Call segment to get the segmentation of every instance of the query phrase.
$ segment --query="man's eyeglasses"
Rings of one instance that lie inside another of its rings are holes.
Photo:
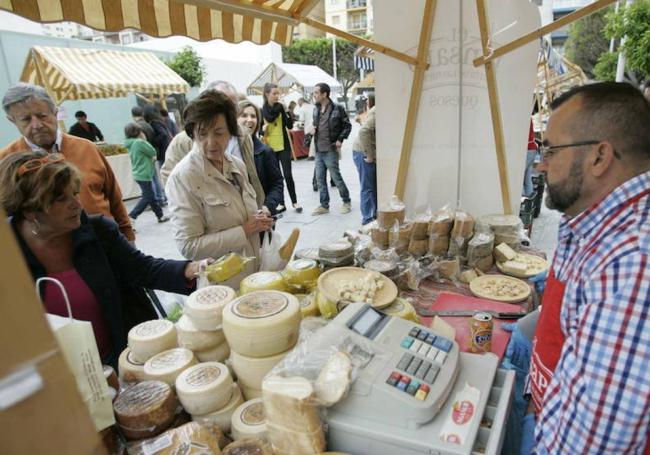
[[[37,170],[48,164],[60,162],[64,160],[64,156],[59,153],[53,153],[41,158],[29,160],[22,164],[18,169],[17,174],[19,177],[23,175]]]
[[[570,144],[559,145],[553,146],[544,145],[544,144],[539,147],[540,152],[542,161],[546,161],[561,149],[568,148],[599,144],[602,141],[589,140],[587,141],[583,141]]]

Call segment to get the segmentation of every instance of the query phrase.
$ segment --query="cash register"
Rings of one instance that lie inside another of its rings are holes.
[[[355,303],[349,305],[322,330],[330,330],[332,336],[351,356],[360,369],[345,398],[327,410],[326,419],[328,426],[328,449],[356,455],[457,455],[498,454],[501,448],[514,385],[514,373],[498,369],[498,357],[491,353],[479,355],[460,352],[458,344],[431,329],[400,318],[387,315],[367,304]],[[467,384],[480,392],[476,411],[468,425],[466,439],[461,443],[446,442],[440,437],[445,420],[449,418],[454,398]]]

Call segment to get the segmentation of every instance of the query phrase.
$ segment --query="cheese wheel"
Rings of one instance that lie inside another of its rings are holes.
[[[262,390],[248,387],[240,383],[239,384],[242,393],[245,400],[254,400],[252,399],[262,398]]]
[[[256,291],[244,295],[234,300],[228,304],[223,313],[223,329],[230,348],[242,355],[253,357],[268,357],[288,350],[296,344],[301,320],[300,304],[295,296],[287,293],[276,291]]]
[[[274,455],[275,453],[269,442],[263,439],[247,437],[233,442],[225,447],[222,452],[223,455]]]
[[[175,382],[177,395],[184,408],[188,413],[201,415],[216,411],[224,407],[231,398],[233,381],[228,369],[224,364],[216,362],[206,362],[198,364],[186,369],[177,377]]]
[[[383,309],[381,311],[391,316],[398,317],[415,322],[419,319],[414,308],[411,303],[406,300],[402,298],[397,298],[390,306]]]
[[[243,279],[240,284],[240,294],[243,295],[256,291],[274,290],[277,291],[287,291],[288,289],[287,285],[282,276],[283,275],[278,272],[261,271],[263,272],[257,272],[250,275]]]
[[[176,324],[176,328],[178,340],[178,345],[194,351],[204,351],[215,347],[225,341],[225,337],[221,329],[209,331],[198,330],[191,320],[187,315],[183,315]]]
[[[301,290],[305,290],[309,291],[317,286],[317,281],[321,271],[317,262],[313,260],[299,259],[288,263],[283,272],[283,276],[289,288],[295,288]]]
[[[223,308],[231,301],[235,298],[235,291],[228,286],[216,285],[214,286],[208,286],[197,290],[190,294],[188,298],[183,311],[190,319],[197,330],[210,331],[216,331],[221,324]]]
[[[119,356],[118,363],[119,379],[124,382],[139,382],[145,380],[144,371],[144,364],[136,361],[131,353],[130,348],[126,348]]]
[[[338,314],[338,308],[336,303],[329,300],[320,292],[316,292],[316,302],[320,313],[324,318],[328,319],[332,318]]]
[[[213,412],[201,415],[196,415],[192,414],[192,420],[193,420],[201,424],[206,424],[217,425],[224,433],[230,433],[231,429],[231,418],[238,406],[245,402],[244,401],[243,395],[237,384],[233,384],[231,387],[230,398],[226,405],[220,409]]]
[[[295,294],[296,298],[298,298],[300,305],[300,310],[303,318],[308,317],[315,317],[320,315],[319,311],[318,306],[316,302],[316,293],[315,292],[308,294]]]
[[[196,359],[191,350],[184,348],[174,348],[158,354],[148,360],[144,365],[144,371],[145,377],[149,380],[155,380],[164,382],[173,387],[177,378],[181,372],[197,363]]]
[[[217,283],[225,282],[236,275],[242,272],[245,266],[245,263],[242,257],[236,253],[230,253],[223,256],[214,263],[206,267],[207,277],[210,282]]]
[[[257,358],[245,356],[232,351],[230,355],[230,361],[233,369],[237,375],[239,384],[245,387],[255,389],[261,390],[264,376],[285,357],[288,351],[273,356],[261,358]]]
[[[232,415],[231,424],[231,435],[234,441],[247,437],[256,437],[264,439],[266,436],[266,425],[264,415],[264,408],[262,398],[257,398],[252,400],[247,401],[239,406]]]
[[[177,336],[174,324],[170,321],[161,319],[157,319],[141,323],[132,328],[128,333],[128,345],[131,350],[133,360],[140,363],[144,363],[150,358],[159,353],[177,346]]]
[[[199,362],[206,362],[213,361],[222,363],[227,359],[230,354],[230,348],[227,342],[225,341],[216,346],[207,350],[201,351],[194,351],[195,356]]]
[[[141,439],[156,436],[169,428],[175,417],[177,406],[177,402],[169,385],[159,381],[144,381],[126,389],[120,393],[113,404],[116,420],[125,436],[130,439]]]

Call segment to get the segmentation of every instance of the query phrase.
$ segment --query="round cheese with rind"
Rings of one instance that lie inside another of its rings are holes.
[[[326,298],[321,292],[317,292],[315,300],[319,311],[320,315],[327,319],[331,319],[338,314],[338,308],[336,303]]]
[[[139,382],[145,380],[144,371],[144,363],[137,362],[133,357],[130,348],[127,347],[120,355],[118,361],[118,365],[119,379],[124,382]]]
[[[249,293],[257,291],[268,291],[272,290],[279,291],[287,291],[288,289],[287,284],[280,272],[260,271],[252,274],[243,279],[240,284],[240,293],[242,296]]]
[[[193,322],[187,315],[183,315],[176,324],[176,328],[178,340],[178,345],[194,351],[203,351],[211,349],[225,341],[225,337],[221,328],[209,331],[201,330],[197,329]]]
[[[193,352],[186,348],[174,348],[160,353],[147,360],[144,365],[144,371],[145,377],[149,380],[155,380],[164,382],[174,387],[176,379],[184,370],[196,364],[197,362]]]
[[[263,439],[247,437],[233,442],[225,447],[222,452],[223,455],[272,455],[276,454],[269,442]]]
[[[415,322],[419,321],[419,318],[414,308],[411,303],[407,300],[402,298],[397,298],[391,305],[381,310],[383,312],[389,315]]]
[[[128,333],[128,345],[131,350],[132,358],[135,362],[143,363],[153,356],[163,351],[173,348],[177,346],[177,336],[174,324],[170,321],[161,319],[157,319],[144,322],[133,327]]]
[[[308,317],[316,317],[320,315],[319,309],[316,300],[316,292],[313,292],[309,294],[295,294],[296,298],[298,298],[300,305],[300,310],[303,318]]]
[[[145,381],[134,385],[122,391],[115,400],[113,404],[116,420],[125,436],[130,439],[141,439],[155,436],[168,429],[174,420],[178,403],[169,385],[159,381]]]
[[[206,362],[213,361],[222,363],[227,359],[230,354],[230,348],[227,342],[223,340],[223,342],[214,347],[207,350],[201,351],[194,351],[195,357],[201,362]]]
[[[242,393],[245,400],[251,400],[259,398],[262,398],[263,394],[261,389],[257,389],[248,387],[240,383],[239,384]]]
[[[266,437],[266,424],[264,414],[264,408],[262,398],[257,398],[252,400],[247,401],[239,406],[232,415],[231,424],[231,433],[233,440],[238,440],[247,437],[257,437],[262,439]]]
[[[256,358],[242,355],[232,350],[230,357],[230,362],[233,369],[238,378],[238,382],[242,386],[253,389],[261,390],[264,376],[286,356],[289,351],[272,356],[261,358]]]
[[[228,286],[216,285],[204,287],[193,292],[188,298],[183,311],[191,320],[196,329],[206,331],[217,331],[221,325],[223,308],[235,298],[235,291]]]
[[[184,370],[176,379],[176,391],[179,399],[187,413],[201,415],[216,411],[224,407],[231,398],[233,381],[228,369],[224,364],[217,362],[200,363]]]
[[[288,263],[283,272],[283,276],[290,289],[295,289],[309,291],[313,289],[317,286],[317,281],[321,271],[317,262],[313,260],[303,259],[298,259]]]
[[[292,348],[297,342],[301,318],[300,305],[296,297],[287,293],[276,291],[256,291],[244,295],[234,300],[223,310],[223,329],[230,348],[242,355],[253,357],[266,357],[278,354]]]
[[[231,419],[237,407],[244,402],[243,394],[237,384],[233,384],[231,387],[230,398],[226,405],[220,409],[213,412],[201,415],[192,414],[192,420],[193,420],[201,424],[213,424],[218,426],[223,431],[226,433],[230,433],[231,429]]]

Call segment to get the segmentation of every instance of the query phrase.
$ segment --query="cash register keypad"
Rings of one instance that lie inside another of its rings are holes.
[[[433,384],[438,373],[453,345],[452,341],[413,326],[407,337],[402,340],[401,345],[406,351],[402,357],[396,367],[407,374],[394,371],[386,382],[390,385],[410,394],[419,400],[425,400],[430,389],[429,384]]]

